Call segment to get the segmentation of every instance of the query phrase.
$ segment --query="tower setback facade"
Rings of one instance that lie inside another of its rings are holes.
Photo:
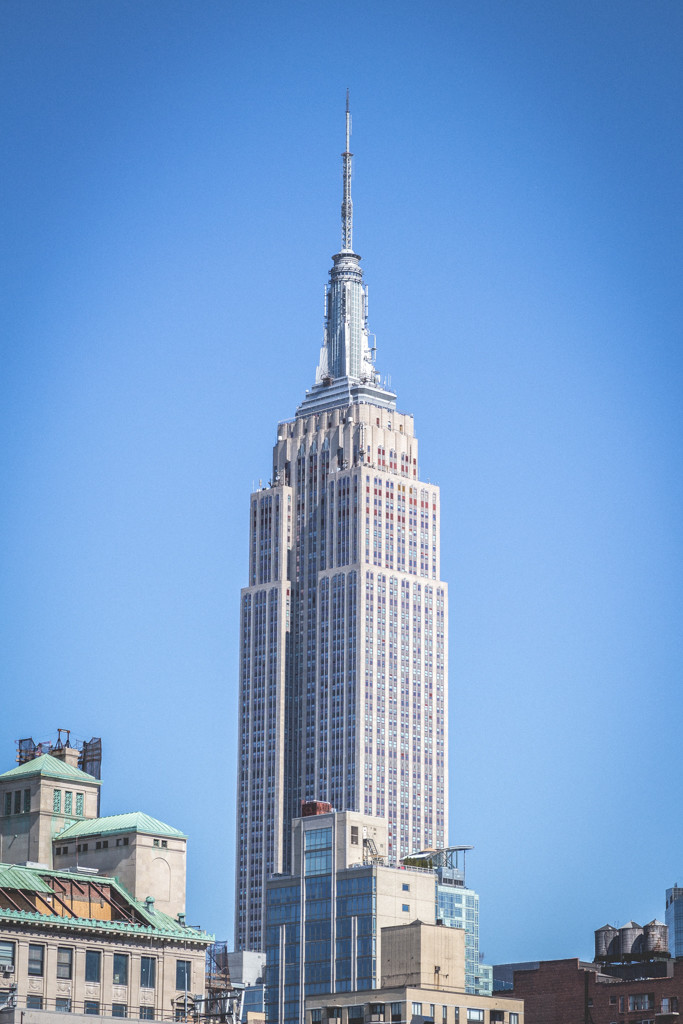
[[[367,291],[352,240],[350,117],[347,101],[346,146],[343,159],[342,247],[334,257],[326,294],[324,338],[315,380],[292,420],[279,423],[270,484],[251,495],[248,584],[241,594],[239,742],[235,941],[237,949],[264,949],[265,882],[271,874],[291,872],[291,822],[300,815],[302,801],[327,801],[337,810],[374,815],[387,821],[387,856],[392,863],[414,851],[447,843],[447,588],[440,577],[440,489],[419,479],[418,446],[411,415],[396,411],[396,396],[379,381],[368,332]]]

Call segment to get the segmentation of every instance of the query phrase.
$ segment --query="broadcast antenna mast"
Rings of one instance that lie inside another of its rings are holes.
[[[350,151],[351,117],[349,106],[349,89],[346,93],[346,150],[343,154],[343,185],[342,220],[342,252],[352,252],[353,208],[351,195],[352,159],[353,155]]]

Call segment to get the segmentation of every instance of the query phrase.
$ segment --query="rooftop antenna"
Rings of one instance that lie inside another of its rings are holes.
[[[342,216],[342,251],[353,251],[352,239],[353,221],[353,208],[351,194],[352,160],[353,155],[350,151],[351,117],[349,106],[349,91],[347,87],[346,94],[346,149],[343,154],[343,199],[341,212]]]

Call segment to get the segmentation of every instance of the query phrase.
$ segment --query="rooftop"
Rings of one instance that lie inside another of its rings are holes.
[[[157,836],[180,838],[187,838],[186,834],[171,826],[140,811],[82,820],[66,826],[58,835],[59,840],[119,833],[135,832]]]
[[[29,778],[36,775],[101,786],[100,780],[61,760],[49,754],[43,754],[20,765],[0,775],[0,782],[19,780]]]
[[[8,925],[14,922],[44,927],[55,927],[82,930],[137,933],[205,943],[214,939],[205,932],[188,926],[149,905],[136,899],[113,878],[74,871],[58,871],[13,865],[0,864],[0,922]]]

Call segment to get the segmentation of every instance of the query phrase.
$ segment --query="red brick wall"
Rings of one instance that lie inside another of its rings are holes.
[[[537,970],[515,972],[513,991],[496,994],[524,999],[524,1024],[630,1024],[651,1019],[662,1012],[662,998],[678,998],[679,1012],[683,1021],[683,958],[672,963],[673,977],[634,981],[614,980],[607,982],[597,980],[597,973],[581,966],[578,959],[541,962]],[[654,1009],[628,1011],[628,995],[654,994]],[[620,996],[625,996],[625,1010],[620,1010]]]

